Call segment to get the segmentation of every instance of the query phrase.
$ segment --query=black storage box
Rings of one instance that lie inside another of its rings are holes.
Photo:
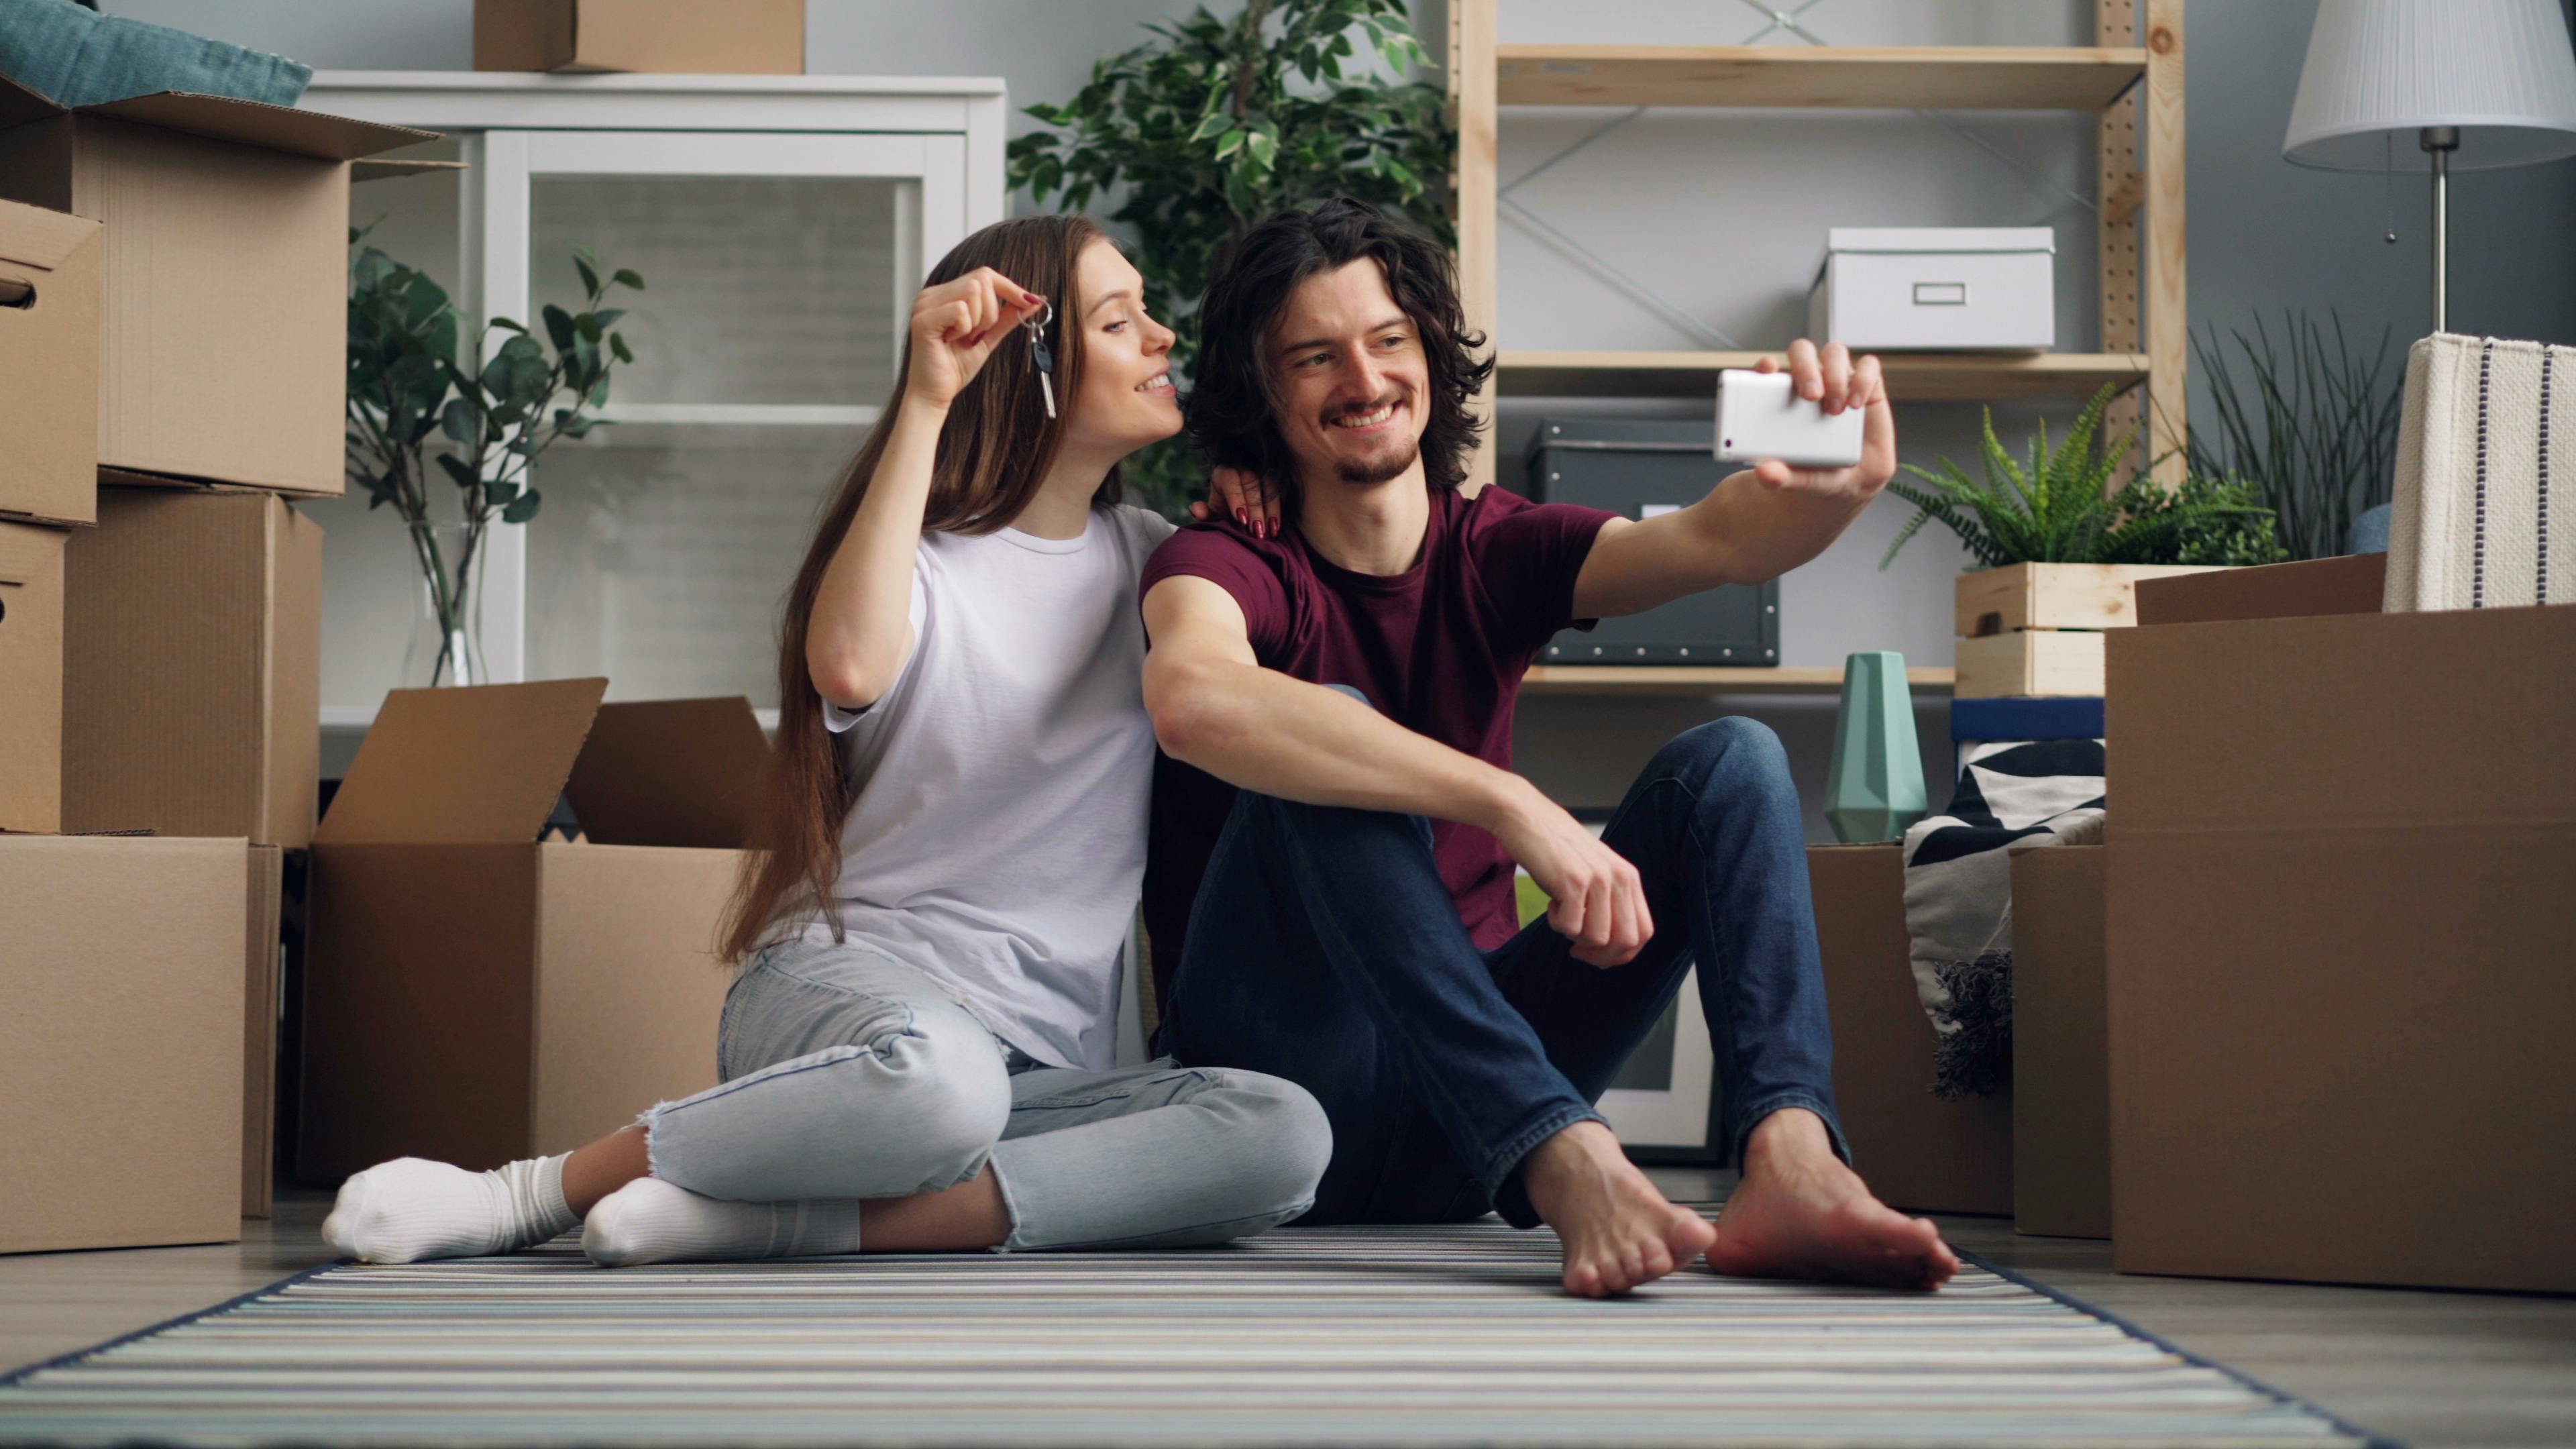
[[[1714,459],[1715,420],[1542,419],[1528,451],[1527,495],[1538,501],[1572,503],[1615,512],[1635,521],[1699,501],[1735,468]],[[1729,585],[1682,599],[1643,614],[1602,620],[1593,631],[1564,630],[1541,652],[1540,663],[1775,667],[1778,662],[1778,587],[1775,579],[1758,585]]]

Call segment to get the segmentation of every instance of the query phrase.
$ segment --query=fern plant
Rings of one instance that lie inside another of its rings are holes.
[[[2134,428],[2111,440],[2103,426],[2113,389],[2106,386],[2084,406],[2060,445],[2052,447],[2044,420],[2018,462],[1996,437],[1990,409],[1984,413],[1981,440],[1984,478],[1973,478],[1945,456],[1934,470],[1905,465],[1925,486],[1892,479],[1887,489],[1917,508],[1879,563],[1882,570],[1925,524],[1937,521],[1952,529],[1983,569],[2025,562],[2158,564],[2271,562],[2281,554],[2271,538],[2271,511],[2253,503],[2250,486],[2232,478],[2195,478],[2171,493],[2141,474],[2114,490],[2110,482],[2135,441]]]

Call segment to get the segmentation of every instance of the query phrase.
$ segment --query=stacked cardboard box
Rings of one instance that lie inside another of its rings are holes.
[[[536,1153],[563,1152],[624,1125],[648,1107],[716,1084],[716,1031],[730,977],[711,937],[736,875],[768,751],[748,702],[740,698],[603,705],[604,679],[390,692],[331,804],[311,854],[297,1160],[300,1178],[326,1184],[383,1159],[411,1154],[480,1169]],[[539,840],[557,796],[568,794],[584,829],[579,842]]]
[[[2546,1291],[2576,1290],[2576,1239],[2565,1231],[2576,1175],[2576,1057],[2566,1046],[2576,1019],[2576,691],[2576,605],[2418,613],[2334,612],[2367,599],[2365,562],[2337,560],[2244,572],[2220,585],[2178,580],[2139,590],[2144,624],[2110,640],[2110,786],[2117,814],[2104,856],[2114,1262],[2125,1271]]]
[[[477,70],[580,72],[608,71],[737,74],[801,74],[805,68],[805,0],[735,0],[718,7],[692,0],[478,0],[474,8],[474,63]]]
[[[14,998],[0,1018],[0,1059],[17,1112],[0,1144],[0,1251],[237,1237],[239,1215],[267,1211],[282,852],[310,843],[317,787],[320,532],[281,496],[341,493],[346,231],[351,160],[429,135],[236,100],[168,93],[67,109],[0,77],[0,550],[0,916],[9,920],[0,972]]]

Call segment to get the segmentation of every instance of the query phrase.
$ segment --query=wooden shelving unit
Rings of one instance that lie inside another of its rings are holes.
[[[1496,47],[1500,105],[1735,106],[1967,109],[2105,109],[2145,75],[2149,52],[2141,47],[2049,48],[1997,47],[1741,47],[1522,45]]]
[[[2178,475],[2185,417],[2184,0],[2096,0],[2096,41],[2093,47],[1500,46],[1494,0],[1452,0],[1450,76],[1458,123],[1459,263],[1468,323],[1498,339],[1497,391],[1514,395],[1673,396],[1701,394],[1718,368],[1744,365],[1760,354],[1709,352],[1556,352],[1515,350],[1497,328],[1497,130],[1500,105],[1827,107],[2067,110],[2096,113],[2102,325],[2098,352],[2005,356],[1978,354],[1881,354],[1897,400],[1982,400],[2044,395],[2087,396],[2105,383],[2142,378],[2156,406],[2142,410],[2139,388],[2124,394],[2113,417],[2115,428],[2147,421],[2146,457],[2164,457],[2166,474]],[[1490,451],[1477,459],[1476,486],[1493,478]]]
[[[1838,667],[1775,667],[1771,668],[1642,666],[1541,665],[1530,668],[1522,684],[1523,695],[1607,695],[1637,697],[1700,697],[1735,694],[1828,695],[1840,692],[1844,671]],[[1947,668],[1910,668],[1908,682],[1917,691],[1947,695],[1954,686],[1954,671]]]
[[[1882,354],[1880,358],[1892,394],[1908,400],[1985,401],[2034,396],[2088,397],[2105,384],[2144,380],[2151,364],[2146,354],[2040,353],[2036,354]],[[1783,360],[1783,353],[1700,351],[1504,351],[1497,372],[1500,392],[1507,395],[1712,398],[1719,369],[1752,367],[1764,355]]]

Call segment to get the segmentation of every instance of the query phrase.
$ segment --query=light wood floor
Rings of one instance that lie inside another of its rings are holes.
[[[2379,1433],[2427,1449],[2467,1446],[2561,1449],[2576,1444],[2576,1299],[2121,1276],[2110,1271],[2107,1243],[2018,1237],[2001,1218],[1944,1218],[1952,1241]],[[274,1220],[246,1220],[239,1244],[0,1256],[0,1373],[208,1307],[329,1259],[317,1236],[327,1196],[288,1191]],[[1655,1175],[1675,1198],[1721,1197],[1725,1180],[1716,1174],[1657,1168]]]

